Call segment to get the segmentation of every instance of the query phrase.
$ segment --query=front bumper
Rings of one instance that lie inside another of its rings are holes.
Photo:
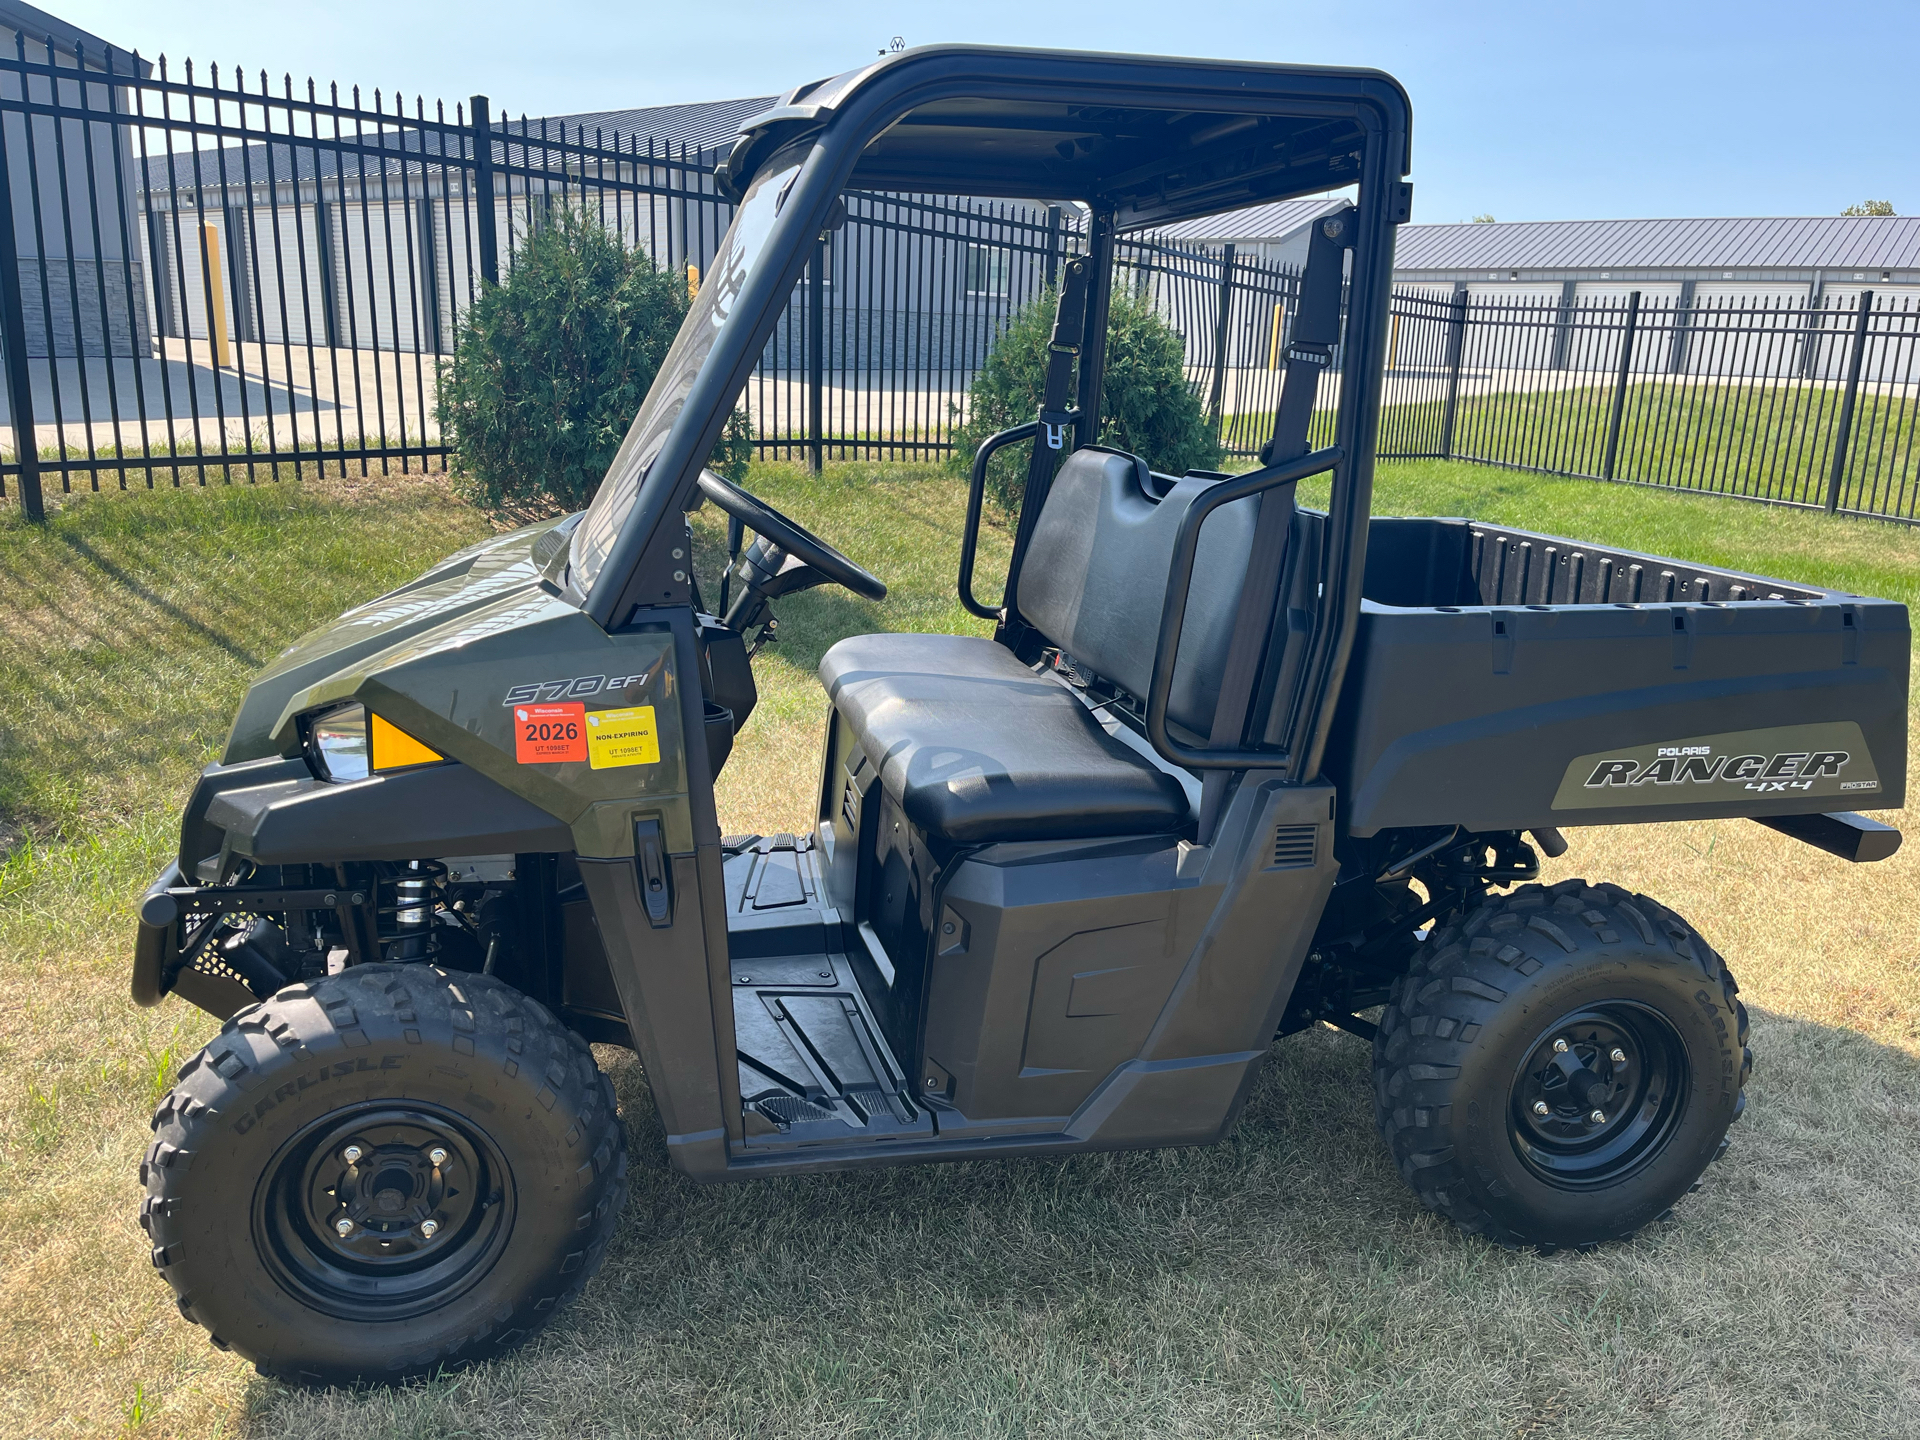
[[[138,927],[135,944],[131,983],[132,1000],[143,1008],[157,1005],[170,989],[168,971],[169,962],[177,959],[177,932],[178,904],[169,891],[184,884],[177,862],[169,862],[145,892],[138,908]]]
[[[146,1008],[155,1005],[172,993],[224,1020],[260,999],[239,974],[205,944],[222,911],[234,907],[217,903],[209,905],[204,897],[219,893],[184,883],[177,861],[168,863],[144,893],[139,906],[130,989],[133,1002]]]

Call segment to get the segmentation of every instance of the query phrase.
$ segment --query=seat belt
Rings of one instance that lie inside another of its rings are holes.
[[[1273,431],[1260,453],[1262,465],[1281,463],[1306,455],[1320,377],[1329,366],[1339,335],[1345,252],[1353,245],[1355,208],[1347,205],[1313,224],[1291,339],[1286,349],[1281,391]],[[1255,690],[1267,653],[1294,515],[1294,488],[1289,485],[1265,492],[1255,499],[1259,509],[1209,740],[1211,748],[1239,748],[1243,743]],[[1210,769],[1203,777],[1198,843],[1211,844],[1234,772]]]
[[[1048,347],[1048,364],[1038,420],[1040,429],[1032,448],[1003,601],[1003,617],[996,638],[1016,648],[1027,628],[1017,613],[1017,581],[1026,550],[1049,491],[1057,464],[1068,453],[1081,410],[1066,407],[1084,340],[1091,263],[1086,256],[1074,256],[1064,266],[1055,323]]]

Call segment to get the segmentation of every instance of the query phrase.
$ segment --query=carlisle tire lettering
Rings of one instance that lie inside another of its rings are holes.
[[[252,1109],[239,1115],[230,1128],[235,1135],[246,1135],[258,1120],[284,1100],[297,1099],[306,1091],[325,1082],[359,1073],[397,1070],[402,1067],[405,1057],[400,1054],[388,1054],[375,1060],[370,1057],[361,1057],[320,1066],[316,1071],[303,1073],[292,1080],[279,1085],[256,1101]]]

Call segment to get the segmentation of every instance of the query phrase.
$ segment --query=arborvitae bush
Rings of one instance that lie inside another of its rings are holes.
[[[1142,456],[1155,470],[1176,475],[1217,466],[1222,450],[1184,370],[1184,339],[1153,311],[1150,301],[1116,289],[1111,299],[1099,442]],[[1016,314],[971,384],[969,421],[954,433],[953,467],[967,471],[979,444],[994,432],[1036,419],[1044,389],[1048,347],[1058,303],[1058,293],[1050,288]],[[1004,449],[989,467],[988,492],[1010,510],[1017,504],[1025,482],[1029,449],[1023,444]]]
[[[590,215],[563,206],[524,239],[502,284],[483,287],[457,329],[452,359],[440,369],[437,414],[455,468],[487,505],[549,501],[574,510],[590,501],[657,373],[690,303],[683,276],[656,269],[646,252],[628,247]],[[737,481],[751,456],[751,427],[744,412],[734,413],[710,463]]]

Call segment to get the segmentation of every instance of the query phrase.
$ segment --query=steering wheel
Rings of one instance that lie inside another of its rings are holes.
[[[698,478],[699,491],[722,511],[771,544],[820,573],[825,578],[868,600],[884,600],[889,590],[884,582],[824,541],[713,471],[703,469]]]

